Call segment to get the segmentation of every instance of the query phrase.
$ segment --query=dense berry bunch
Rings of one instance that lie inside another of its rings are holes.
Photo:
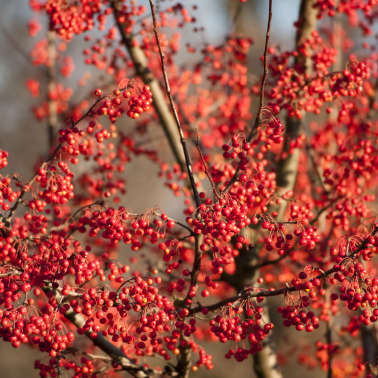
[[[101,1],[85,0],[78,2],[61,0],[57,1],[52,1],[48,0],[45,6],[46,11],[50,18],[50,29],[55,31],[64,39],[71,40],[75,34],[80,34],[93,28],[95,21],[95,17],[100,23],[100,29],[103,28],[106,20],[105,15],[100,13],[101,8],[102,6]]]
[[[135,119],[141,117],[139,116],[151,108],[152,96],[150,88],[146,85],[141,85],[139,89],[139,85],[133,85],[130,87],[122,88],[122,90],[117,89],[113,91],[113,95],[105,97],[104,101],[100,103],[97,113],[100,115],[108,115],[110,122],[115,122],[125,111],[129,117]],[[102,92],[99,88],[95,92],[95,96],[101,96]],[[124,105],[127,100],[127,106]]]
[[[231,340],[238,343],[246,339],[249,341],[250,348],[245,348],[239,347],[237,350],[231,349],[226,353],[226,358],[234,357],[238,361],[242,361],[247,358],[249,354],[253,354],[262,349],[262,344],[265,338],[268,336],[269,332],[273,327],[273,323],[267,323],[263,324],[262,316],[263,308],[258,306],[254,308],[249,307],[246,312],[247,319],[242,321],[238,315],[224,317],[219,315],[210,321],[210,329],[219,339],[223,343]]]

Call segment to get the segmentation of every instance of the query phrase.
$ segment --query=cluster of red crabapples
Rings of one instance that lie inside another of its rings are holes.
[[[17,191],[14,191],[11,185],[12,181],[9,177],[2,177],[0,174],[0,201],[1,209],[5,211],[11,210],[10,209],[10,204],[16,200],[18,194]]]
[[[320,20],[327,13],[329,17],[334,17],[339,13],[343,13],[347,15],[349,19],[349,25],[353,26],[357,26],[361,27],[365,34],[368,35],[372,33],[366,22],[362,18],[361,16],[364,15],[366,19],[370,24],[369,20],[373,17],[376,4],[376,0],[369,0],[347,1],[345,0],[340,2],[335,0],[316,0],[314,6],[318,10],[317,16]]]
[[[140,276],[135,275],[128,281],[121,275],[125,272],[124,268],[118,269],[115,264],[110,264],[110,272],[108,277],[111,281],[119,284],[118,290],[110,291],[97,289],[93,287],[88,289],[81,295],[71,300],[69,305],[62,306],[61,311],[63,313],[68,310],[70,306],[77,312],[85,314],[87,320],[83,326],[77,331],[81,334],[89,332],[93,338],[99,333],[109,338],[114,342],[123,341],[125,350],[131,350],[139,356],[158,352],[163,358],[170,359],[164,347],[164,343],[170,351],[175,348],[175,344],[167,338],[161,338],[161,334],[169,332],[171,328],[168,322],[174,319],[174,305],[167,297],[160,295],[158,288],[154,286],[155,282],[160,283],[159,278],[143,280]],[[67,284],[63,290],[69,293],[70,289]],[[136,318],[137,322],[132,321]]]
[[[233,136],[231,144],[224,144],[222,147],[223,151],[223,156],[226,160],[239,158],[240,162],[239,163],[239,169],[243,170],[247,169],[249,161],[248,156],[253,154],[253,149],[250,143],[246,142],[248,141],[242,142],[237,136]]]
[[[319,114],[323,105],[340,97],[355,97],[363,90],[363,84],[370,76],[370,69],[368,63],[364,61],[358,61],[355,57],[351,56],[350,61],[345,69],[341,72],[330,72],[330,69],[334,63],[337,51],[327,46],[319,34],[314,32],[310,38],[304,42],[302,47],[303,51],[315,51],[311,57],[313,68],[317,75],[306,79],[299,75],[294,68],[289,68],[290,64],[290,58],[296,56],[297,51],[289,51],[276,55],[272,55],[271,74],[276,77],[277,83],[271,91],[270,96],[271,101],[270,105],[275,113],[279,112],[281,108],[287,109],[290,116],[299,118],[303,117],[301,111],[312,112]],[[288,98],[292,100],[287,101]]]
[[[39,373],[42,378],[53,377],[57,377],[57,371],[62,370],[63,368],[67,371],[72,371],[73,377],[76,378],[94,375],[97,369],[94,361],[90,359],[85,357],[81,357],[80,361],[70,360],[59,355],[59,358],[52,358],[46,363],[41,362],[40,360],[36,360],[34,365],[35,369],[39,369]]]
[[[69,40],[73,38],[75,34],[80,34],[93,28],[95,21],[95,16],[100,24],[100,30],[104,26],[106,19],[105,14],[101,15],[100,13],[102,5],[103,5],[101,0],[81,0],[80,2],[69,4],[68,6],[65,0],[59,0],[55,1],[47,1],[45,8],[46,13],[49,15],[50,21],[50,28],[56,31],[61,38],[64,39]]]
[[[34,314],[26,315],[29,311],[27,307],[35,305],[36,299],[30,297],[25,304],[15,308],[10,307],[9,309],[0,310],[0,337],[7,341],[11,342],[12,346],[17,348],[22,344],[29,343],[36,346],[43,352],[48,352],[50,357],[54,357],[59,353],[67,348],[74,341],[74,335],[72,331],[64,332],[65,328],[62,321],[58,318],[54,321],[56,314],[53,304],[47,303],[39,315]],[[4,294],[18,291],[16,282],[12,279],[7,286],[3,279],[1,285],[1,289]],[[32,292],[37,298],[42,294],[42,290],[37,288]],[[29,278],[26,273],[22,273],[19,279],[27,281]],[[18,297],[21,298],[21,292]]]
[[[210,331],[217,336],[221,343],[225,343],[228,341],[240,342],[247,339],[249,342],[250,347],[248,348],[239,347],[236,351],[231,348],[226,354],[226,358],[234,357],[238,361],[242,361],[246,359],[249,354],[254,354],[262,348],[262,341],[266,338],[273,327],[273,323],[260,324],[263,322],[262,318],[263,308],[258,305],[255,309],[249,308],[246,311],[247,319],[243,320],[237,315],[226,317],[218,315],[212,320],[210,322]]]
[[[231,199],[229,200],[221,198],[216,202],[214,204],[209,197],[205,203],[201,204],[198,209],[196,218],[188,218],[187,220],[193,228],[193,232],[196,234],[208,235],[212,238],[226,241],[230,241],[233,236],[238,234],[241,230],[249,225],[251,221],[247,216],[248,209],[246,205],[242,205],[236,200]],[[206,244],[205,242],[202,248],[206,248]]]
[[[350,287],[342,286],[340,289],[340,294],[339,296],[342,301],[344,301],[349,310],[355,311],[360,308],[364,308],[369,307],[374,310],[370,315],[368,310],[362,312],[361,320],[367,325],[376,322],[378,318],[378,310],[377,306],[378,302],[377,300],[378,294],[378,279],[376,278],[372,279],[368,278],[363,281],[365,289],[362,289],[358,286],[354,288],[351,284]]]
[[[74,186],[72,182],[74,175],[69,168],[67,163],[63,161],[59,161],[56,165],[51,165],[47,167],[41,167],[38,171],[35,181],[39,183],[40,189],[38,194],[39,198],[47,203],[64,204],[66,203],[74,197]]]
[[[152,100],[152,94],[149,86],[147,85],[136,86],[132,88],[126,88],[122,90],[118,89],[113,91],[113,96],[107,96],[102,102],[98,109],[98,115],[108,115],[110,122],[115,122],[125,111],[125,105],[123,104],[123,100],[127,100],[127,109],[126,114],[131,118],[135,119],[141,117],[139,116],[151,108]],[[99,88],[95,92],[95,96],[101,96],[102,92]]]
[[[122,241],[126,244],[131,244],[131,249],[137,251],[142,247],[143,243],[148,242],[155,244],[161,239],[165,238],[167,230],[171,229],[175,226],[175,222],[169,218],[165,213],[158,216],[148,215],[140,216],[128,213],[124,207],[119,207],[118,209],[108,208],[101,211],[99,210],[92,211],[87,210],[80,218],[77,226],[80,232],[88,232],[89,236],[95,238],[100,232],[102,238],[107,239],[113,246]]]
[[[0,169],[1,169],[7,166],[8,164],[8,159],[7,161],[8,155],[7,151],[1,150],[0,148]]]
[[[305,330],[308,332],[311,332],[318,328],[319,328],[319,318],[311,311],[307,312],[302,309],[302,310],[295,306],[282,306],[278,307],[277,311],[281,314],[284,319],[283,323],[285,327],[295,326],[296,330],[300,331]],[[309,305],[306,301],[303,305]],[[302,298],[308,298],[307,296]]]
[[[11,185],[12,181],[10,177],[3,177],[0,173],[0,205],[2,210],[6,211],[10,210],[10,204],[16,200],[17,196],[17,192],[13,190]],[[0,149],[0,170],[8,165],[8,159],[7,161],[8,153]]]

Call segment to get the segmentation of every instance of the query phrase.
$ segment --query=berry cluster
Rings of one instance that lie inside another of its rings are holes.
[[[349,20],[349,24],[353,27],[358,26],[364,31],[365,35],[370,35],[372,32],[369,26],[372,23],[371,20],[374,14],[376,3],[374,0],[343,0],[339,2],[335,0],[316,0],[314,6],[318,12],[318,18],[323,18],[326,13],[328,16],[333,17],[337,15],[338,13],[347,15]]]
[[[299,310],[297,307],[291,306],[287,306],[285,307],[279,307],[277,310],[282,316],[284,319],[283,325],[287,327],[295,326],[296,330],[300,331],[305,330],[308,332],[312,332],[319,327],[319,318],[311,311],[307,312],[303,310]],[[308,298],[307,296],[303,298]]]
[[[238,361],[242,361],[246,359],[249,354],[253,354],[262,349],[262,341],[266,338],[273,327],[273,323],[260,324],[263,322],[262,317],[263,308],[258,305],[255,309],[248,308],[247,313],[248,316],[246,320],[241,320],[240,315],[225,317],[218,315],[214,319],[210,321],[210,331],[216,335],[222,343],[229,341],[240,342],[243,340],[248,340],[250,347],[246,348],[239,347],[237,350],[231,349],[226,353],[226,358],[234,357]]]
[[[1,169],[7,166],[8,164],[8,159],[7,161],[8,155],[7,151],[1,150],[0,148],[0,169]]]
[[[79,34],[90,30],[94,27],[95,17],[96,17],[100,24],[99,28],[100,30],[104,28],[106,19],[105,14],[100,13],[102,5],[101,1],[85,0],[78,3],[68,3],[64,0],[60,0],[56,1],[47,1],[45,8],[46,13],[50,16],[50,29],[56,31],[61,38],[68,40],[73,38],[75,34]]]
[[[19,194],[18,192],[13,190],[12,185],[11,186],[12,180],[8,177],[2,177],[2,175],[0,175],[0,201],[1,209],[5,211],[9,211],[11,206],[9,205],[12,203],[16,200]]]
[[[97,112],[100,115],[107,115],[111,122],[115,122],[125,111],[125,107],[122,100],[127,99],[127,115],[131,118],[135,119],[140,117],[141,114],[147,111],[151,108],[152,98],[152,94],[149,86],[143,85],[140,89],[138,85],[136,85],[129,88],[125,88],[122,90],[116,89],[118,90],[113,91],[113,96],[107,98],[100,104]],[[101,96],[103,92],[99,89],[95,89],[95,96]]]

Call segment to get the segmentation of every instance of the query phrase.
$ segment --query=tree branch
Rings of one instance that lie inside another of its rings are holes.
[[[267,25],[265,40],[264,52],[263,57],[264,60],[263,73],[260,90],[259,105],[254,124],[247,138],[247,141],[250,141],[256,133],[258,126],[261,122],[262,111],[264,104],[265,90],[265,86],[268,73],[269,69],[268,58],[268,52],[270,36],[271,25],[272,15],[272,0],[269,0],[268,20]]]
[[[11,220],[16,212],[18,207],[21,203],[26,193],[30,190],[31,186],[34,182],[38,175],[37,171],[31,178],[23,187],[20,194],[14,204],[9,211],[7,217],[3,220],[6,227],[9,227]],[[98,98],[87,111],[87,112],[82,115],[78,120],[72,122],[71,128],[73,128],[77,125],[84,119],[91,114],[92,111],[99,102],[103,100],[107,96],[103,96]],[[39,169],[42,168],[56,157],[63,145],[64,144],[60,143],[56,147],[53,152],[49,155],[47,159],[40,164]]]
[[[299,286],[292,286],[284,287],[280,289],[272,290],[267,290],[254,293],[251,293],[248,289],[244,289],[234,296],[223,300],[216,303],[212,305],[206,306],[202,306],[200,305],[190,310],[190,315],[192,315],[202,311],[205,309],[207,312],[214,311],[224,306],[231,304],[236,301],[241,300],[259,297],[269,297],[276,296],[302,290],[306,288],[306,283],[310,282],[316,279],[323,279],[339,271],[339,267],[344,264],[348,260],[354,258],[358,253],[367,248],[371,237],[374,237],[378,231],[378,226],[375,226],[374,229],[363,241],[350,255],[345,257],[340,263],[325,271],[319,274],[315,277],[309,280],[305,281]]]
[[[132,35],[127,33],[125,30],[125,25],[121,22],[122,8],[122,3],[118,0],[111,0],[110,3],[114,16],[118,30],[121,36],[122,42],[129,54],[134,65],[137,75],[142,79],[145,84],[149,85],[152,95],[154,108],[159,118],[161,125],[166,136],[171,150],[174,156],[176,161],[180,166],[183,172],[185,169],[185,157],[180,145],[180,139],[176,129],[176,122],[169,109],[163,92],[159,83],[148,67],[148,61],[143,51],[138,45]]]
[[[193,196],[197,209],[200,205],[200,199],[193,173],[191,160],[181,124],[174,101],[172,96],[167,72],[165,66],[165,56],[161,46],[159,36],[154,4],[153,0],[149,0],[152,15],[153,25],[153,29],[160,57],[163,76],[167,94],[171,108],[178,131],[180,137],[180,141],[184,155],[186,169],[188,174]],[[183,304],[190,307],[191,301],[188,304],[188,301],[192,288],[196,286],[199,272],[201,267],[202,252],[200,248],[200,239],[199,235],[195,235],[195,255],[191,275],[191,283],[186,297]],[[189,376],[190,367],[191,351],[189,346],[181,346],[177,366],[176,368],[179,373],[179,377],[186,378]]]
[[[284,143],[283,152],[284,157],[279,162],[277,170],[277,184],[278,186],[277,195],[282,196],[287,192],[293,190],[296,182],[300,153],[300,149],[296,148],[290,154],[290,143],[298,137],[301,126],[301,121],[293,117],[287,117],[286,122],[286,135]],[[297,51],[300,44],[311,36],[312,32],[316,29],[317,15],[317,10],[314,8],[315,0],[302,0],[300,5],[299,16],[299,24],[296,35],[296,45]],[[294,64],[297,69],[303,70],[304,73],[309,75],[311,72],[311,55],[305,56],[299,53],[295,60]],[[287,205],[287,201],[283,201],[281,205],[277,207],[278,218],[282,219],[285,213]]]
[[[272,0],[269,0],[268,20],[267,25],[264,50],[263,57],[264,63],[263,70],[263,74],[260,89],[259,104],[254,123],[247,137],[248,143],[253,138],[257,131],[258,126],[261,122],[261,118],[263,106],[264,106],[265,86],[266,81],[269,68],[268,59],[268,50],[269,46],[270,34],[272,15]],[[239,175],[240,169],[240,164],[239,164],[233,176],[229,182],[223,192],[228,192],[228,191],[236,181]]]
[[[250,240],[252,247],[243,248],[240,252],[235,261],[236,271],[233,275],[222,274],[222,279],[226,281],[238,291],[249,285],[250,286],[255,285],[257,278],[258,269],[256,267],[258,257],[257,232],[253,228],[249,228],[243,231],[246,238]],[[275,353],[270,344],[269,340],[267,340],[262,350],[253,355],[253,368],[258,378],[282,378],[281,373],[277,367],[277,358]],[[268,20],[267,24],[263,57],[264,62],[262,79],[260,89],[259,104],[254,123],[247,137],[247,141],[250,141],[256,133],[261,120],[264,105],[265,87],[269,68],[268,59],[268,53],[272,15],[272,0],[269,0]],[[238,178],[240,170],[240,162],[233,176],[227,185],[223,192],[225,193],[231,188]],[[269,316],[268,311],[265,311],[267,317]]]
[[[378,332],[376,324],[372,324],[368,326],[364,325],[360,327],[361,340],[363,351],[363,358],[366,365],[366,375],[367,377],[374,372],[376,372],[378,368]]]
[[[326,324],[326,333],[327,351],[328,358],[327,365],[327,378],[332,378],[333,376],[332,364],[333,356],[333,351],[330,350],[330,347],[332,343],[332,332],[331,323],[330,325],[331,320],[328,320]]]
[[[133,376],[139,378],[148,378],[157,374],[152,370],[136,364],[133,360],[129,359],[122,351],[100,334],[98,334],[94,337],[91,336],[91,331],[86,331],[85,336],[89,338],[93,343],[110,357],[111,357],[112,361],[120,365],[122,368]],[[68,310],[63,314],[70,322],[78,328],[83,328],[86,322],[85,318],[80,314],[76,313],[70,306]],[[45,293],[49,296],[53,295],[58,303],[68,303],[63,295],[50,287],[44,289]]]
[[[47,126],[49,149],[54,145],[55,134],[59,127],[58,125],[57,108],[57,102],[50,97],[55,95],[56,87],[56,51],[55,40],[56,36],[55,31],[48,31],[47,37],[48,41],[47,49],[48,61],[47,73],[48,81],[48,122]]]
[[[167,72],[165,66],[165,56],[163,50],[162,50],[158,33],[158,28],[156,18],[155,10],[153,1],[149,0],[152,15],[153,25],[153,29],[160,57],[163,76],[167,94],[169,101],[170,105],[179,134],[180,138],[180,142],[184,154],[185,162],[186,169],[188,173],[191,186],[195,202],[198,208],[200,204],[200,200],[193,173],[192,168],[191,158],[189,153],[181,124],[174,101],[172,96],[169,82]]]

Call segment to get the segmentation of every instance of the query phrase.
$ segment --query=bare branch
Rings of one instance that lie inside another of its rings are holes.
[[[332,378],[333,376],[332,364],[333,354],[331,350],[330,351],[330,347],[332,343],[332,330],[330,322],[331,322],[331,319],[327,321],[326,328],[326,340],[328,347],[327,352],[328,356],[327,371],[327,378]]]
[[[110,357],[111,357],[112,361],[120,365],[122,368],[133,376],[139,378],[146,378],[155,375],[155,373],[152,369],[148,369],[142,366],[138,365],[132,360],[127,357],[122,351],[100,334],[98,334],[94,337],[91,336],[91,330],[84,333],[93,343]],[[78,328],[83,328],[86,322],[84,317],[80,314],[76,313],[70,306],[68,310],[63,314],[68,320]],[[64,296],[51,288],[45,288],[45,293],[49,296],[53,295],[59,304],[67,303]]]
[[[277,170],[277,184],[278,186],[277,195],[281,196],[287,192],[293,190],[296,182],[300,153],[300,149],[296,148],[290,154],[290,143],[298,137],[301,126],[301,121],[292,117],[288,117],[286,120],[286,135],[283,150],[284,157],[279,162]],[[317,17],[317,12],[314,6],[315,0],[302,0],[301,2],[299,14],[299,24],[296,36],[296,48],[304,41],[309,38],[316,27]],[[311,74],[311,60],[310,56],[307,57],[299,53],[295,60],[294,65],[301,68],[306,74]],[[282,219],[285,213],[287,205],[287,201],[283,201],[277,209],[279,219]]]
[[[189,153],[181,124],[174,101],[172,96],[169,82],[167,72],[165,66],[165,56],[163,50],[162,50],[158,33],[158,29],[155,11],[153,0],[149,0],[152,15],[153,23],[153,29],[160,56],[162,71],[167,94],[169,101],[170,105],[179,134],[180,138],[180,142],[184,153],[185,163],[186,169],[188,173],[191,186],[195,202],[198,208],[200,204],[200,200],[193,173],[192,168],[191,158]]]
[[[266,31],[265,44],[263,58],[264,59],[263,74],[260,89],[259,101],[259,105],[254,123],[247,137],[248,143],[253,138],[256,133],[258,126],[261,122],[262,111],[264,106],[265,86],[266,81],[269,68],[268,59],[268,53],[270,34],[272,15],[272,0],[269,0],[269,10],[267,27]],[[236,181],[238,177],[240,170],[240,163],[233,176],[229,182],[224,190],[225,194],[229,190]]]
[[[264,61],[263,73],[260,90],[259,105],[254,124],[247,138],[247,141],[250,141],[256,133],[258,126],[261,122],[261,118],[264,104],[265,86],[269,69],[268,54],[269,43],[271,26],[272,14],[272,0],[269,0],[268,20],[266,32],[264,51],[263,57]]]
[[[57,102],[51,98],[56,90],[56,48],[55,41],[56,35],[54,31],[49,31],[47,36],[48,40],[47,50],[48,60],[48,67],[47,71],[48,83],[48,122],[47,126],[49,147],[50,149],[54,143],[55,135],[59,127],[58,123],[57,108]]]
[[[142,49],[140,48],[131,34],[126,33],[125,26],[120,20],[122,4],[119,0],[111,0],[110,4],[112,8],[118,30],[121,36],[123,45],[125,46],[134,64],[137,75],[142,79],[145,84],[149,85],[152,95],[154,108],[159,118],[161,125],[166,136],[171,150],[174,156],[176,161],[180,166],[183,172],[185,169],[185,157],[180,145],[180,141],[179,136],[176,130],[176,122],[169,109],[163,92],[159,83],[148,67],[147,59]]]
[[[364,361],[366,365],[366,377],[373,373],[374,374],[378,371],[378,330],[376,324],[372,324],[368,326],[364,325],[361,325],[360,330],[362,347],[363,349],[363,355]]]

